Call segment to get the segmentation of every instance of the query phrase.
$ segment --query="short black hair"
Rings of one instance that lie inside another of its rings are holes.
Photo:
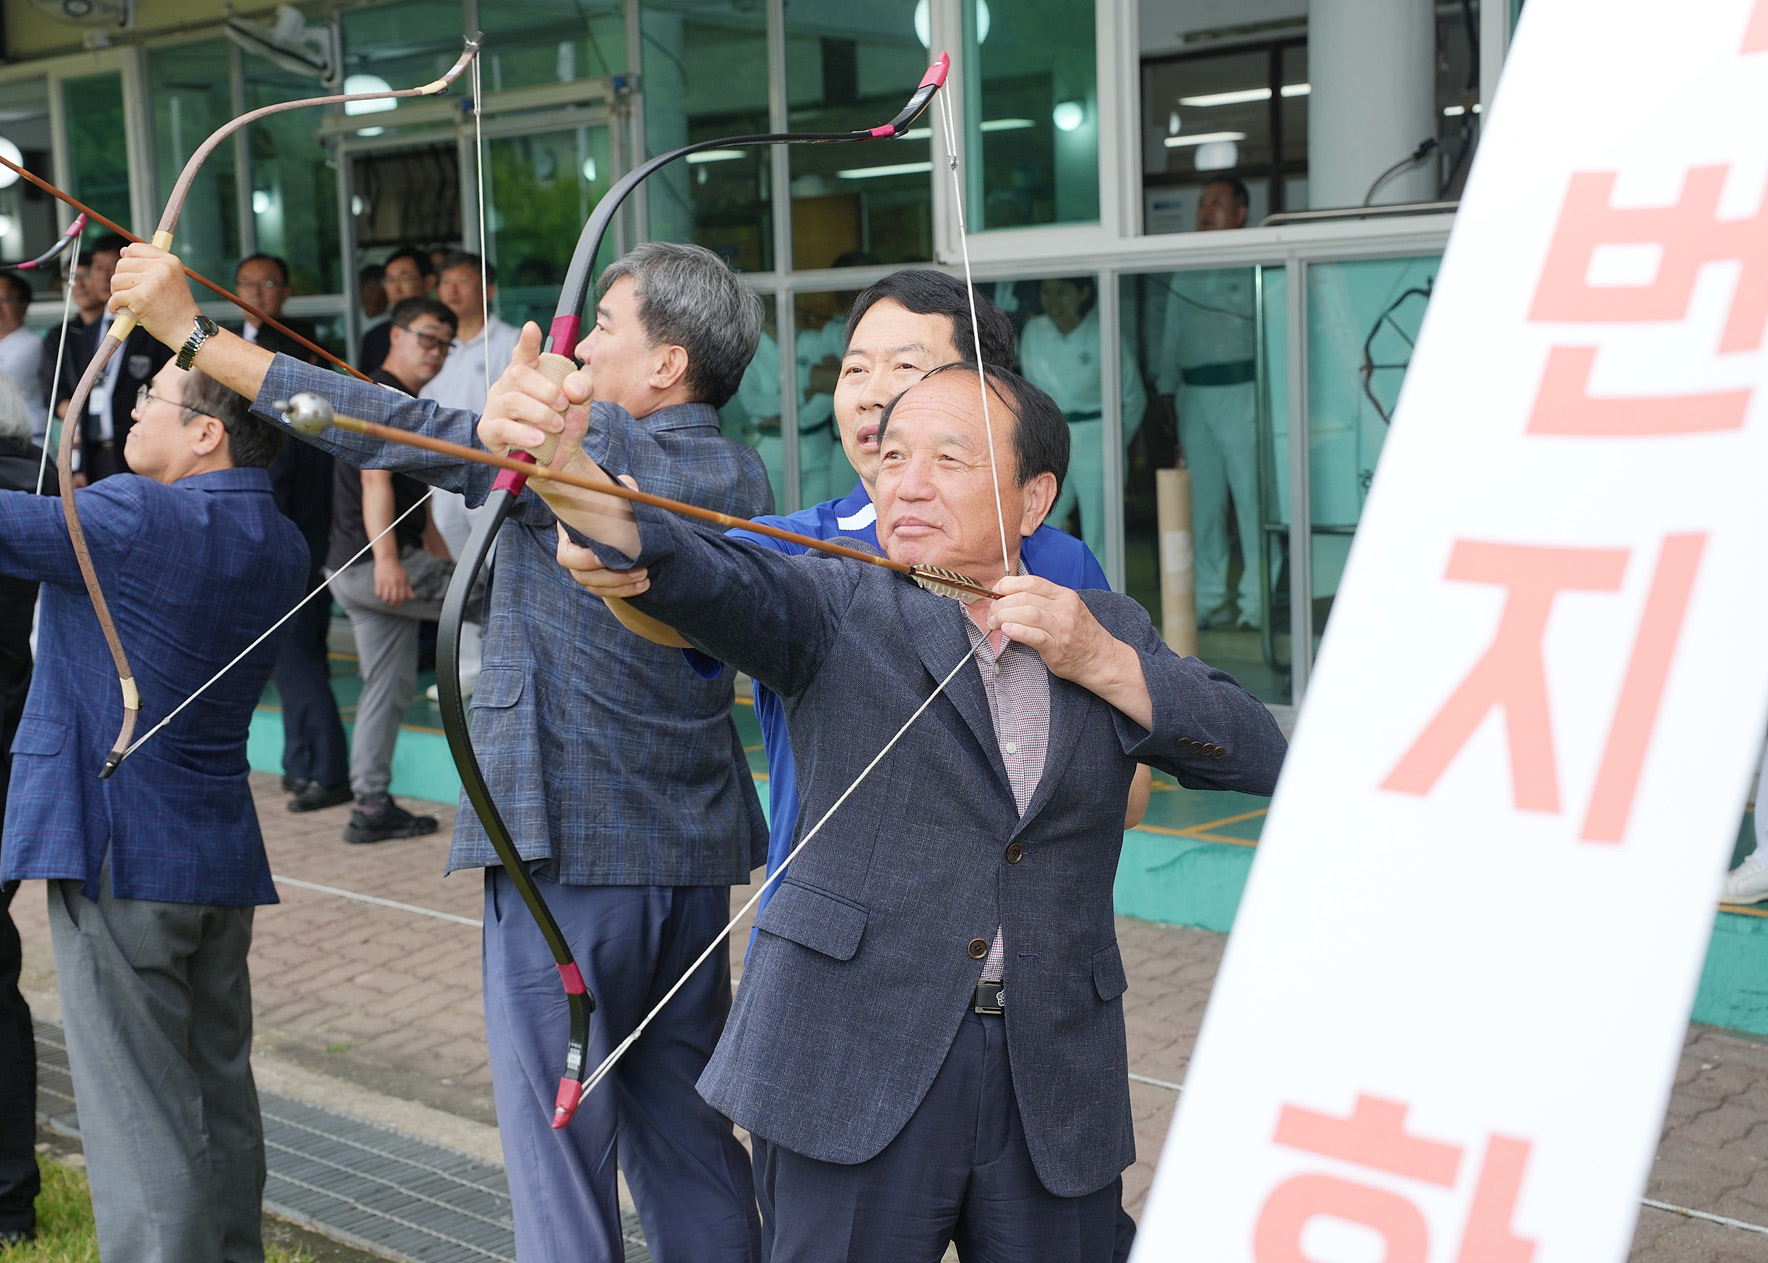
[[[1071,435],[1065,415],[1048,394],[1011,370],[994,365],[977,366],[970,362],[958,361],[935,367],[920,379],[921,383],[947,372],[978,373],[1014,419],[1013,444],[1016,460],[1015,485],[1022,486],[1046,471],[1055,477],[1058,496],[1065,479],[1070,459]],[[880,443],[884,439],[896,407],[914,384],[893,398],[882,413],[878,435]]]
[[[472,267],[482,278],[483,284],[488,287],[496,284],[496,267],[477,254],[456,250],[447,253],[435,273],[438,277],[447,271],[462,266]]]
[[[129,243],[128,239],[119,234],[109,233],[96,239],[92,244],[89,252],[91,256],[101,253],[110,253],[120,256]]]
[[[28,307],[34,296],[34,292],[31,286],[23,277],[12,271],[0,271],[0,284],[4,284],[13,289],[15,295],[21,303]]]
[[[286,288],[290,281],[290,272],[289,265],[284,258],[266,253],[258,252],[247,256],[241,259],[234,270],[235,279],[246,264],[257,261],[269,262],[276,267],[280,275],[282,283]]]
[[[979,334],[984,364],[1008,364],[1016,360],[1016,343],[1011,320],[990,300],[978,292],[968,292],[962,280],[933,269],[911,268],[892,273],[863,290],[855,300],[846,320],[844,346],[850,344],[855,330],[867,311],[878,302],[889,298],[915,314],[946,316],[952,321],[952,344],[962,360],[971,361]],[[974,297],[977,320],[973,327],[970,317],[970,301]]]
[[[1236,206],[1244,210],[1250,207],[1250,196],[1246,184],[1238,177],[1224,175],[1206,181],[1202,187],[1206,189],[1212,185],[1221,184],[1229,187]]]
[[[360,267],[358,275],[359,282],[369,280],[380,281],[384,277],[385,271],[384,265],[376,263],[370,263]]]
[[[213,417],[221,421],[227,433],[231,463],[236,468],[267,468],[274,460],[281,448],[284,438],[283,431],[251,414],[249,400],[194,368],[183,381],[181,404],[191,413]]]
[[[458,318],[454,312],[440,301],[426,296],[416,296],[402,300],[393,306],[390,315],[391,325],[404,327],[419,316],[430,316],[447,325],[451,329],[458,329]]]
[[[436,275],[434,263],[429,253],[412,246],[403,246],[391,253],[382,265],[384,274],[385,267],[400,259],[407,259],[413,262],[420,276],[428,276],[432,277]]]

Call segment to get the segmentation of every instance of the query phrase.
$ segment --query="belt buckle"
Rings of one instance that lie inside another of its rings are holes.
[[[985,1015],[1004,1015],[1005,994],[1003,982],[994,981],[979,981],[974,994],[973,1009],[975,1013]]]

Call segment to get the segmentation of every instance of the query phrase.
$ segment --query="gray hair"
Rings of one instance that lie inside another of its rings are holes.
[[[720,257],[701,246],[654,242],[640,245],[605,269],[600,278],[600,293],[627,276],[635,281],[639,318],[651,345],[680,345],[687,353],[686,383],[695,400],[721,408],[734,396],[759,341],[763,312],[761,300],[741,282]]]
[[[0,370],[0,441],[28,446],[33,442],[32,426],[26,401],[18,385],[9,374]]]

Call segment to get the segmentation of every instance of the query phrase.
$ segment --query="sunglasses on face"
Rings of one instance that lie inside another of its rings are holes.
[[[427,352],[449,347],[452,341],[450,337],[428,334],[417,330],[408,325],[400,325],[395,326],[405,331],[417,340],[421,348]]]

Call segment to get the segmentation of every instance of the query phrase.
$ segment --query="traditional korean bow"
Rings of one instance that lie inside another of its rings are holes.
[[[460,629],[476,582],[500,528],[526,484],[527,474],[506,469],[496,480],[487,505],[457,565],[445,599],[439,633],[437,682],[445,732],[466,794],[513,884],[538,924],[557,965],[571,1010],[571,1034],[565,1069],[556,1098],[553,1126],[560,1129],[571,1120],[585,1089],[589,1020],[595,1006],[564,936],[542,898],[491,795],[471,740],[459,671]],[[579,366],[569,356],[578,341],[583,311],[594,282],[594,266],[610,224],[626,199],[646,178],[668,164],[703,150],[785,144],[859,142],[900,137],[944,83],[950,59],[942,53],[898,115],[888,123],[856,131],[821,133],[776,133],[722,138],[689,144],[648,160],[623,177],[596,205],[576,245],[538,367],[557,383]],[[511,453],[518,461],[550,463],[558,445],[555,437],[535,453]]]
[[[258,119],[295,109],[368,100],[436,95],[446,89],[478,52],[482,42],[477,34],[468,41],[459,59],[444,76],[420,87],[371,93],[331,95],[275,104],[247,112],[219,128],[196,149],[181,172],[161,218],[152,242],[161,249],[170,249],[178,218],[198,170],[215,148],[232,133]],[[118,673],[124,709],[120,732],[99,774],[102,779],[111,776],[126,754],[139,716],[140,700],[128,659],[115,628],[81,525],[71,477],[61,479],[61,497],[72,546],[96,615]],[[102,343],[91,358],[70,400],[58,450],[58,461],[65,474],[71,462],[73,435],[93,388],[137,322],[127,309],[119,311]],[[9,162],[7,166],[23,171]]]

